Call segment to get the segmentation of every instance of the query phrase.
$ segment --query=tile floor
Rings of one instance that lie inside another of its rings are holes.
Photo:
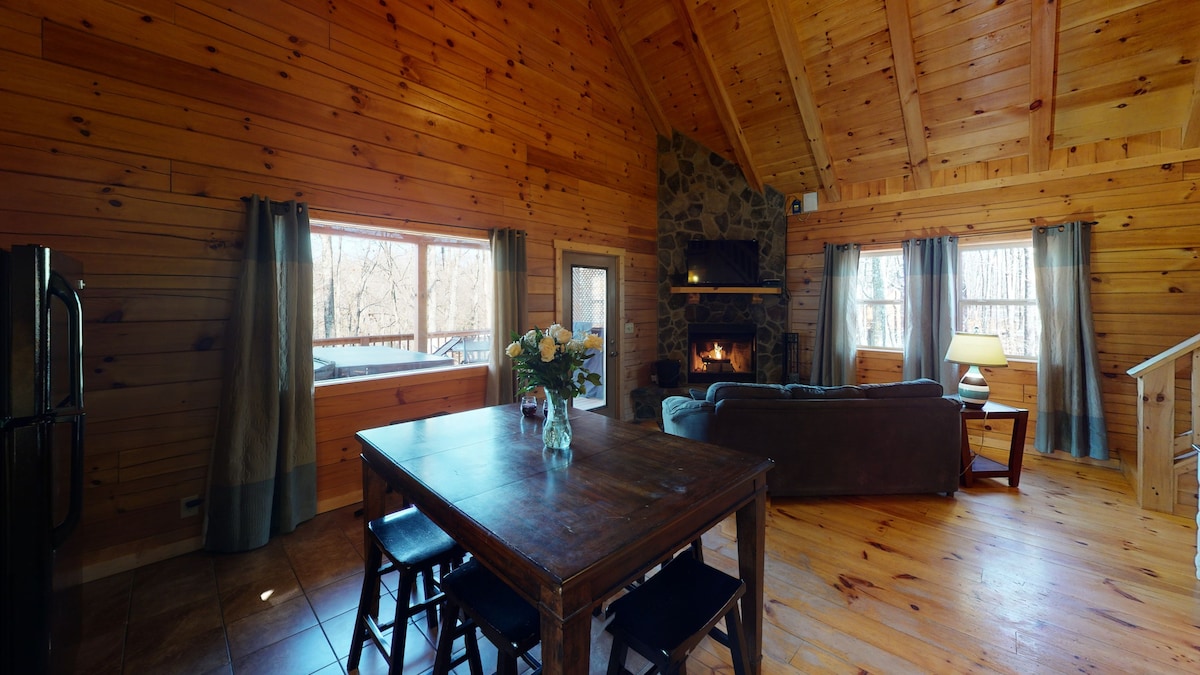
[[[240,554],[193,553],[92,582],[83,587],[84,627],[77,674],[170,674],[343,675],[363,576],[362,522],[355,505],[321,515],[258,550]],[[408,624],[405,672],[418,675],[432,670],[435,635],[431,635],[421,614]],[[365,647],[359,671],[362,675],[386,674],[386,664],[375,649]],[[593,643],[601,671],[608,653],[600,623],[596,623]],[[395,574],[385,576],[383,607],[389,614],[394,611]],[[480,638],[485,668],[494,668],[495,651]]]

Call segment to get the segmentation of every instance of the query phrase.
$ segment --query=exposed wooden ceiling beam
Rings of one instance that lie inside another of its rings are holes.
[[[885,7],[892,49],[895,80],[898,90],[910,164],[915,184],[918,189],[928,189],[932,184],[926,133],[917,86],[916,67],[908,0],[886,0]]]
[[[840,201],[841,185],[833,165],[808,75],[804,58],[801,52],[793,20],[785,5],[785,0],[768,0],[775,35],[785,62],[795,104],[800,114],[822,186],[830,202]]]
[[[1057,69],[1057,50],[1059,13],[1057,0],[1033,0],[1030,37],[1030,101],[1030,170],[1034,172],[1048,171],[1053,143],[1054,106]]]
[[[758,192],[762,192],[762,182],[753,163],[749,145],[728,94],[717,73],[717,67],[712,57],[712,53],[698,25],[694,10],[691,5],[692,0],[672,0],[684,25],[685,35],[691,38],[687,43],[723,128],[732,146],[738,163],[750,186]]]
[[[1184,121],[1183,130],[1183,148],[1200,148],[1200,62],[1193,67],[1194,71],[1193,88],[1187,117]]]
[[[616,49],[617,55],[623,66],[646,110],[657,133],[670,139],[672,132],[672,127],[651,87],[645,72],[641,67],[623,29],[619,25],[616,13],[611,4],[611,0],[593,0],[592,5],[602,28]]]

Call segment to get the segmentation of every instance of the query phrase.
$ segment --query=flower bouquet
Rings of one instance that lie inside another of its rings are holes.
[[[553,323],[543,331],[535,327],[523,335],[512,334],[512,342],[506,349],[507,355],[512,358],[521,393],[542,387],[546,393],[548,413],[543,429],[543,439],[547,448],[564,450],[570,446],[571,432],[567,411],[567,402],[585,391],[585,384],[600,385],[601,376],[584,368],[583,364],[592,351],[603,349],[603,341],[599,336],[588,334],[578,338],[568,329]]]

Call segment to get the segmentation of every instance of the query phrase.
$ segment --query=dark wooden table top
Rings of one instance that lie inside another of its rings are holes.
[[[582,639],[573,648],[587,649],[587,627],[579,627],[595,605],[735,511],[761,546],[766,473],[772,461],[583,411],[571,410],[574,444],[567,455],[543,449],[540,418],[522,418],[515,404],[475,410],[359,432],[366,469],[397,489],[542,611],[544,644],[548,622],[561,640]],[[751,560],[739,561],[759,597],[755,605],[761,614],[761,550],[747,549]],[[375,515],[366,495],[363,500],[369,517]],[[549,662],[546,672],[561,672]],[[761,648],[753,650],[756,666]]]

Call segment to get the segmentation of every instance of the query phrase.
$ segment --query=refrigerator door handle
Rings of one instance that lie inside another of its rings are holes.
[[[71,420],[72,427],[70,460],[69,503],[67,512],[62,522],[53,527],[53,546],[57,549],[67,538],[79,522],[82,508],[84,429],[83,398],[82,310],[79,296],[64,277],[55,272],[51,272],[48,291],[64,303],[68,316],[68,338],[70,358],[70,400],[64,403],[76,411]]]
[[[51,272],[49,283],[49,292],[64,303],[68,316],[68,321],[70,364],[70,401],[59,403],[59,407],[70,407],[83,410],[83,365],[82,342],[82,310],[80,298],[67,280],[56,272]]]

